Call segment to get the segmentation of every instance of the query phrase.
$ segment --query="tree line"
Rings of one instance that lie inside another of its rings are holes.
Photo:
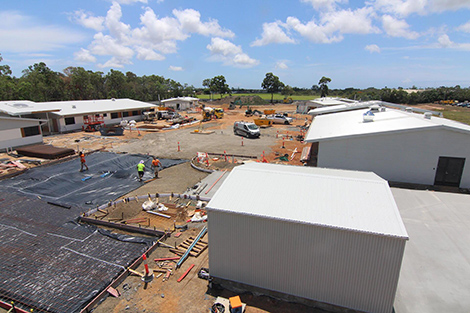
[[[429,88],[422,90],[412,87],[410,93],[401,88],[386,88],[379,89],[371,87],[366,89],[349,88],[341,89],[329,89],[328,84],[333,80],[324,76],[310,88],[293,87],[285,84],[273,73],[267,73],[260,86],[263,89],[230,88],[222,74],[202,81],[203,88],[199,88],[157,75],[139,76],[129,71],[125,73],[112,69],[107,73],[96,71],[87,70],[82,67],[68,67],[61,72],[52,71],[44,62],[37,63],[22,71],[22,76],[18,78],[12,76],[12,71],[8,65],[1,64],[2,58],[0,53],[0,101],[13,100],[29,100],[38,102],[55,101],[104,99],[115,98],[128,98],[148,102],[175,97],[215,93],[221,96],[236,93],[255,93],[266,92],[271,94],[271,102],[275,93],[280,93],[285,96],[308,95],[315,97],[332,96],[366,101],[371,100],[381,100],[393,103],[408,104],[430,103],[442,100],[455,100],[461,102],[470,100],[470,88],[448,87]]]
[[[99,71],[95,72],[79,67],[68,67],[61,72],[52,71],[45,63],[41,62],[33,65],[22,71],[22,76],[18,78],[12,76],[12,71],[8,65],[0,65],[0,100],[29,100],[39,102],[74,100],[84,100],[118,98],[129,98],[149,102],[174,97],[195,95],[195,88],[158,75],[138,76],[131,72],[124,73],[120,71],[111,69],[107,74]]]

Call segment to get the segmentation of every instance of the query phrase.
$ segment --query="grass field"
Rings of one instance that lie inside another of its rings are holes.
[[[246,94],[240,93],[236,93],[238,94],[232,94],[233,97],[252,96],[258,96],[262,98],[264,100],[271,100],[271,94],[263,93]],[[318,98],[318,96],[308,95],[302,96],[301,94],[300,96],[294,95],[295,96],[290,96],[294,101],[299,100],[311,100],[317,98]],[[285,96],[280,94],[274,94],[273,100],[282,100],[286,97]],[[196,97],[200,99],[210,99],[211,95],[207,95],[203,94],[205,95],[197,95]],[[220,94],[214,94],[212,95],[213,99],[220,99]]]
[[[446,106],[443,111],[443,116],[448,119],[453,120],[470,125],[470,108],[466,108],[450,107]]]

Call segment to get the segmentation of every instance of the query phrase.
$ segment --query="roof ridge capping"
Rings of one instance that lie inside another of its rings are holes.
[[[294,165],[270,164],[251,162],[234,168],[237,171],[245,170],[263,172],[273,172],[269,167],[280,169],[283,169],[277,173],[294,173],[297,175],[305,176],[328,177],[333,177],[348,180],[358,180],[379,183],[384,183],[388,185],[388,182],[373,172],[368,171],[350,170],[315,167],[310,167]],[[339,175],[344,174],[346,175]]]

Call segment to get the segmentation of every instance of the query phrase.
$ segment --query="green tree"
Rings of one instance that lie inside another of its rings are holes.
[[[281,92],[282,95],[286,96],[290,96],[294,94],[294,90],[291,86],[287,85],[285,85]]]
[[[12,77],[11,76],[12,72],[9,66],[7,65],[0,65],[0,100],[12,100],[15,96],[16,79]],[[3,59],[0,53],[0,61],[1,63]]]
[[[29,100],[36,101],[58,101],[63,99],[64,97],[65,84],[61,74],[53,71],[44,63],[40,62],[28,67],[28,69],[23,70],[23,75],[20,79],[32,88],[29,91],[30,95]]]
[[[230,87],[229,86],[226,82],[226,80],[224,76],[223,75],[219,75],[214,77],[210,79],[204,79],[202,83],[204,87],[208,88],[211,94],[214,93],[219,93],[222,99],[223,94],[230,93],[231,91]]]
[[[319,83],[318,83],[321,93],[321,97],[325,97],[328,95],[329,91],[328,87],[328,83],[331,82],[331,78],[330,78],[323,76],[319,81]]]
[[[276,76],[272,73],[267,73],[261,85],[261,87],[267,91],[269,93],[271,93],[271,103],[273,103],[273,94],[280,91],[284,86],[284,84],[278,79],[280,78]]]
[[[106,75],[105,80],[105,85],[107,93],[108,98],[124,98],[126,93],[126,76],[120,71],[111,69],[109,73]]]

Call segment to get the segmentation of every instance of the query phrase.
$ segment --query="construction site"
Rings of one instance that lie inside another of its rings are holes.
[[[0,157],[0,312],[245,312],[250,313],[273,312],[356,312],[413,313],[468,312],[468,277],[470,272],[468,240],[470,173],[464,166],[468,153],[470,126],[442,118],[438,112],[423,108],[398,107],[384,102],[345,104],[316,110],[332,110],[327,114],[300,114],[297,104],[253,105],[224,99],[175,110],[152,108],[140,119],[126,111],[127,100],[108,101],[122,104],[119,113],[108,111],[108,117],[130,116],[116,125],[104,125],[105,118],[87,119],[88,124],[80,125],[81,116],[91,114],[81,110],[73,131],[40,136],[42,143],[8,148]],[[5,121],[22,120],[29,129],[33,119],[4,117]],[[58,120],[57,125],[70,126]]]
[[[209,288],[207,223],[206,205],[233,168],[248,162],[268,162],[301,165],[302,151],[306,146],[302,140],[309,118],[295,114],[295,105],[276,106],[275,110],[294,118],[291,124],[271,124],[261,127],[261,138],[250,139],[235,135],[232,128],[235,121],[253,121],[253,116],[245,116],[246,107],[229,110],[227,104],[224,116],[201,122],[201,112],[184,112],[190,123],[174,126],[165,120],[143,121],[126,128],[121,136],[102,136],[98,130],[72,132],[44,137],[45,146],[36,146],[1,154],[0,209],[2,218],[0,288],[1,307],[6,311],[25,312],[199,312],[211,310],[218,296],[222,302],[240,295],[245,312],[287,312],[312,311],[311,307],[248,292],[242,293],[215,287]],[[157,180],[151,168],[152,156],[161,160],[162,169]],[[136,165],[142,160],[147,167],[142,182],[138,179]],[[88,171],[80,172],[79,150],[85,152]],[[257,110],[273,109],[269,106]]]

